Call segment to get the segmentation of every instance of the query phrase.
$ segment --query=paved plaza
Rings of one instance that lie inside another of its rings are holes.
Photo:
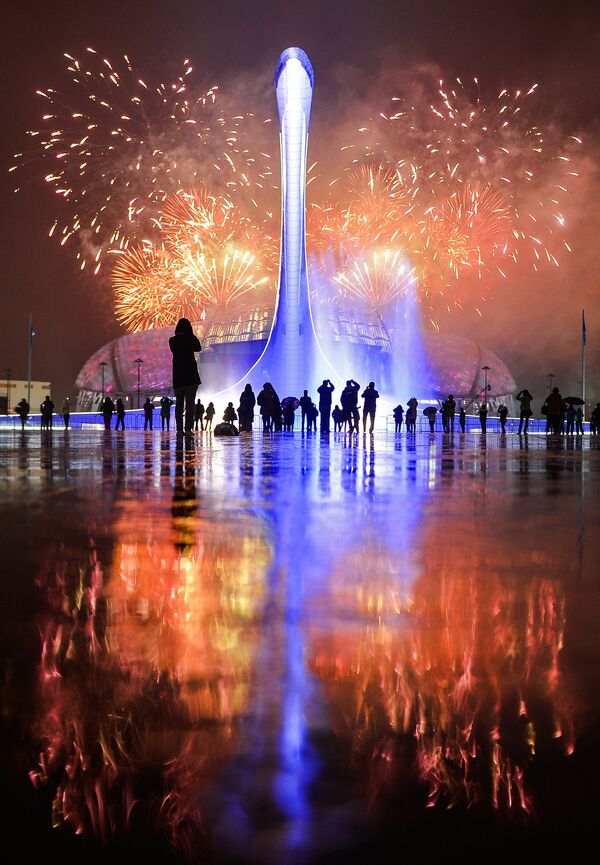
[[[82,854],[102,862],[151,850],[165,861],[265,862],[277,863],[386,860],[395,861],[414,843],[441,854],[446,844],[533,851],[543,842],[579,842],[598,805],[600,698],[600,448],[595,438],[441,434],[312,435],[255,433],[235,439],[216,439],[205,432],[181,442],[173,434],[58,430],[51,433],[0,431],[2,721],[7,787],[12,791],[8,825],[25,846],[76,861]]]

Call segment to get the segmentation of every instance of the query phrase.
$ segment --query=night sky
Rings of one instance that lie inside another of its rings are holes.
[[[354,87],[385,77],[392,81],[394,69],[422,63],[437,65],[446,76],[479,76],[490,92],[540,82],[545,110],[553,121],[583,137],[588,165],[584,188],[579,194],[574,257],[567,270],[533,286],[530,304],[521,291],[498,298],[473,332],[473,320],[468,313],[445,325],[447,330],[472,335],[505,358],[519,384],[543,393],[546,371],[562,376],[564,390],[578,387],[579,311],[585,304],[588,323],[589,377],[593,396],[600,400],[600,312],[596,311],[600,288],[600,187],[597,168],[600,145],[598,60],[600,56],[600,4],[591,2],[534,2],[506,0],[418,0],[370,0],[303,0],[299,3],[243,0],[104,0],[100,2],[0,0],[1,55],[0,98],[4,121],[0,154],[2,274],[2,316],[0,322],[0,368],[13,367],[13,377],[26,378],[28,316],[33,313],[36,331],[33,378],[53,381],[55,399],[74,392],[73,382],[81,365],[100,345],[121,332],[112,315],[110,297],[90,278],[80,278],[72,255],[47,235],[55,213],[54,193],[40,180],[14,196],[14,175],[7,174],[14,152],[24,149],[26,129],[37,125],[41,108],[34,90],[64,82],[63,52],[81,52],[88,44],[111,57],[127,52],[137,66],[162,80],[172,63],[189,56],[200,80],[225,86],[244,75],[260,94],[271,85],[273,68],[282,49],[292,44],[305,48],[313,64],[317,80],[311,134],[314,140],[336,103],[352,99]]]

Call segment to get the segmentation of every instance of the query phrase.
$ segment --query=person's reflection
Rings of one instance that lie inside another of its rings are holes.
[[[125,436],[122,430],[120,433],[116,435],[115,443],[116,459],[116,489],[119,490],[123,488],[126,482],[126,451]]]
[[[331,463],[331,455],[330,440],[328,434],[321,437],[319,453],[319,479],[318,477],[319,492],[324,496],[329,495],[331,490],[330,465]]]
[[[582,451],[582,442],[581,437],[577,436],[578,437],[569,437],[565,443],[566,451],[570,452],[567,459],[565,461],[565,470],[577,474],[582,472],[582,461],[581,457]]]
[[[414,436],[409,436],[406,440],[406,451],[408,458],[406,464],[406,472],[410,481],[416,482],[417,470],[416,445],[416,441]]]
[[[19,433],[19,444],[17,450],[17,466],[20,474],[25,478],[27,477],[28,461],[27,436],[24,430]]]
[[[147,434],[144,438],[144,473],[147,480],[152,475],[153,465],[153,437]]]
[[[465,436],[461,435],[459,438],[457,450],[458,450],[458,456],[457,465],[459,470],[464,471],[468,462],[465,458],[466,451],[466,447]]]
[[[479,449],[479,470],[482,475],[487,475],[488,467],[488,444],[487,435],[482,434],[480,438]]]
[[[519,435],[519,457],[518,459],[519,473],[525,474],[529,474],[529,439],[528,435]]]
[[[174,544],[177,550],[183,555],[189,552],[195,541],[195,523],[193,519],[197,512],[197,502],[195,464],[195,441],[192,436],[188,436],[184,439],[178,436],[176,440],[175,457],[175,469],[172,506]]]
[[[345,492],[356,493],[357,471],[357,449],[358,443],[355,437],[351,434],[344,436],[343,444],[342,465],[342,487]]]
[[[561,454],[565,449],[565,441],[563,436],[546,436],[546,448],[547,454],[545,464],[547,477],[552,480],[559,479],[565,467]],[[555,485],[549,488],[550,494],[558,494],[559,490],[559,486]]]
[[[363,437],[363,488],[369,495],[373,495],[375,490],[375,440],[373,434],[369,438]]]
[[[162,478],[169,477],[170,473],[170,456],[171,440],[169,436],[161,437],[160,444],[160,474]]]
[[[52,438],[52,431],[42,431],[41,436],[40,463],[40,470],[51,473],[53,465]]]
[[[113,441],[111,432],[105,430],[102,434],[101,444],[102,466],[102,475],[107,478],[112,476],[113,464]]]
[[[245,497],[250,498],[253,492],[254,474],[254,457],[252,439],[251,437],[244,437],[241,443],[240,462],[239,467],[241,492]]]

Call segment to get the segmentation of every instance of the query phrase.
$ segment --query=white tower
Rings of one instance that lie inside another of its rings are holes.
[[[271,330],[265,350],[253,369],[256,385],[270,379],[281,396],[298,395],[312,383],[312,371],[318,348],[311,317],[307,275],[305,236],[306,175],[308,136],[314,79],[313,68],[303,49],[291,47],[282,53],[275,71],[275,85],[280,123],[281,175],[281,234],[280,267],[276,307]]]

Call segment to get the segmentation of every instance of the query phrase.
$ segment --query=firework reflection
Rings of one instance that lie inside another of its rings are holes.
[[[264,577],[271,551],[256,520],[245,515],[203,517],[196,498],[193,456],[177,454],[172,513],[149,511],[144,500],[125,499],[115,526],[116,541],[112,563],[103,565],[92,537],[87,551],[59,546],[48,555],[37,582],[45,604],[39,623],[42,638],[36,735],[41,744],[38,769],[31,773],[33,782],[45,784],[53,792],[53,825],[67,824],[76,832],[105,840],[125,834],[162,835],[184,853],[193,854],[203,837],[198,794],[216,774],[236,744],[236,722],[245,714],[257,642],[257,616],[261,609]]]
[[[484,554],[476,541],[460,553],[435,544],[409,596],[396,591],[397,562],[390,549],[363,549],[343,562],[333,576],[337,602],[346,610],[351,602],[362,625],[313,640],[312,667],[324,683],[337,733],[350,744],[356,759],[369,764],[372,797],[379,801],[412,788],[413,801],[431,806],[474,806],[525,815],[536,802],[528,784],[539,749],[559,748],[567,755],[574,750],[574,731],[559,664],[565,625],[565,599],[558,580],[545,576],[545,562],[533,555],[529,577],[524,578],[523,562],[511,572],[508,550],[496,551],[506,564],[502,571],[484,570]],[[349,572],[370,575],[350,590],[344,577]]]

